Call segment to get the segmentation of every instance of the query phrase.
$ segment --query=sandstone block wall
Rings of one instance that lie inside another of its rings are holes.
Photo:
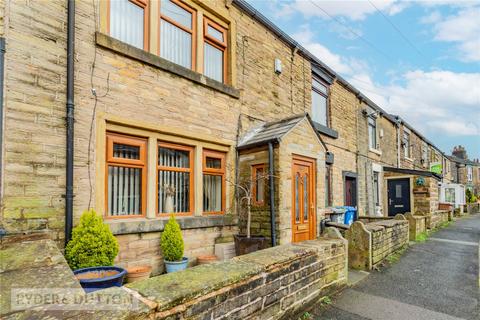
[[[163,258],[160,246],[161,232],[150,232],[146,233],[140,233],[117,235],[116,237],[119,243],[119,253],[115,260],[115,264],[125,268],[146,265],[152,266],[152,275],[157,275],[164,272],[164,265]],[[192,266],[196,265],[196,257],[200,255],[209,255],[214,254],[215,243],[215,239],[222,236],[227,237],[232,235],[237,232],[236,226],[227,226],[223,227],[218,227],[202,228],[182,230],[182,235],[184,239],[184,256],[189,258],[189,265]]]
[[[346,237],[349,243],[349,266],[356,269],[371,270],[373,266],[377,265],[383,261],[386,257],[408,244],[409,238],[409,224],[402,215],[397,215],[395,219],[389,220],[383,220],[365,224],[359,221],[354,222],[346,233]]]
[[[426,230],[426,218],[425,216],[417,215],[413,215],[410,213],[406,213],[405,216],[407,219],[409,223],[409,240],[411,241],[415,241],[420,234],[425,232]]]
[[[444,223],[449,221],[449,211],[447,210],[437,210],[426,216],[426,227],[429,229],[433,229],[437,228],[443,224]]]
[[[284,245],[237,257],[230,261],[194,267],[181,272],[155,277],[128,285],[129,289],[135,291],[152,308],[150,315],[157,319],[190,318],[195,319],[245,319],[294,318],[300,308],[315,302],[321,297],[341,288],[345,285],[347,272],[346,265],[346,244],[344,239],[320,239],[296,244]]]

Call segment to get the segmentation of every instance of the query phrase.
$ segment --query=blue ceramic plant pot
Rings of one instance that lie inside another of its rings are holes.
[[[87,293],[116,286],[121,287],[123,283],[123,279],[127,272],[125,269],[119,267],[113,266],[102,266],[98,267],[94,267],[78,269],[74,271],[74,273],[79,281],[82,287]]]
[[[188,258],[187,257],[183,257],[181,261],[164,261],[165,263],[167,273],[169,273],[184,270],[187,268],[188,260]]]

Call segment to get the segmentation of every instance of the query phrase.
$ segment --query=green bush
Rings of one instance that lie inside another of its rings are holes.
[[[80,219],[79,225],[74,228],[72,232],[72,238],[68,243],[65,250],[65,257],[70,267],[74,270],[81,268],[100,266],[112,266],[115,258],[118,254],[119,248],[117,240],[113,235],[108,226],[103,221],[102,217],[96,214],[94,210],[90,210],[83,213]]]
[[[182,260],[184,251],[184,242],[182,236],[180,227],[176,220],[173,214],[166,225],[161,237],[161,246],[163,254],[164,260],[169,261],[178,261]]]
[[[466,189],[466,202],[469,203],[475,203],[477,202],[477,198],[475,194],[469,189]]]

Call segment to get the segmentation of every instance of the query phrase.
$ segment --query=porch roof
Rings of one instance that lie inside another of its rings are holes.
[[[314,125],[308,113],[303,113],[279,120],[266,123],[259,127],[253,129],[248,132],[239,143],[237,149],[242,150],[265,145],[271,142],[275,144],[279,143],[284,136],[299,123],[306,118],[309,122],[325,149],[328,150],[327,147],[321,138]]]
[[[403,173],[404,174],[416,175],[428,177],[432,177],[439,181],[442,179],[442,175],[437,174],[429,171],[417,170],[411,169],[407,169],[392,167],[384,167],[383,170],[387,172]]]

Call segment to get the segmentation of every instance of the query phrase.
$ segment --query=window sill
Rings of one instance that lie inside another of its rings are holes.
[[[105,220],[105,224],[109,225],[110,229],[114,235],[133,234],[138,233],[159,232],[163,231],[165,226],[169,219],[168,217],[161,218],[160,216],[154,219],[140,218]],[[177,217],[177,220],[182,230],[227,226],[233,226],[237,224],[236,219],[231,215],[218,215],[214,216],[182,217]]]
[[[369,148],[369,151],[378,155],[382,155],[382,151],[381,151],[377,149]]]
[[[320,133],[328,136],[332,138],[337,139],[338,137],[338,132],[328,127],[317,122],[313,121],[316,130]]]
[[[409,162],[413,163],[414,161],[412,158],[404,157],[404,161],[405,160]]]
[[[100,32],[96,32],[95,37],[97,46],[98,45],[130,58],[132,58],[147,64],[187,79],[214,90],[221,92],[237,99],[240,97],[240,91],[237,89],[230,86],[207,77],[202,74],[196,72],[171,62],[158,56],[120,41]]]

